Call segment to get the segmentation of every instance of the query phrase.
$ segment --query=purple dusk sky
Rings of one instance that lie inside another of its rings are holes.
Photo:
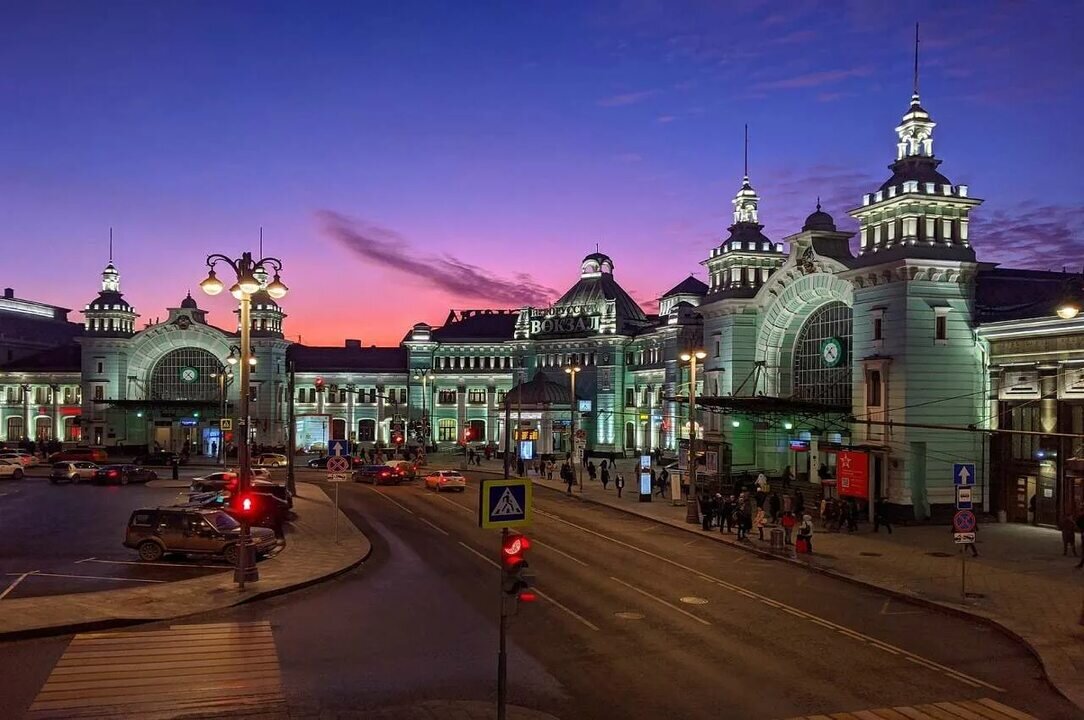
[[[945,175],[987,202],[975,212],[972,242],[982,260],[1051,269],[1084,264],[1081,116],[1084,112],[1084,5],[1076,2],[756,2],[439,2],[333,3],[91,2],[7,3],[0,11],[0,199],[5,278],[18,295],[79,309],[95,295],[112,225],[124,292],[146,320],[161,316],[203,278],[206,253],[256,250],[259,225],[265,227],[265,251],[285,261],[287,336],[313,344],[358,337],[367,343],[395,343],[417,320],[440,324],[449,308],[542,306],[576,280],[579,260],[596,246],[614,258],[618,280],[644,304],[690,274],[725,233],[742,172],[742,125],[750,124],[750,177],[761,196],[761,219],[773,240],[796,232],[818,197],[838,221],[888,176],[896,125],[910,100],[913,22],[922,22],[921,100],[936,121],[935,148]],[[217,323],[230,324],[230,297],[199,298]]]

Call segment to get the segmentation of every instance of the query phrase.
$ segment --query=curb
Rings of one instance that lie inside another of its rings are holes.
[[[968,620],[975,621],[994,629],[1023,646],[1035,659],[1042,669],[1044,681],[1055,691],[1069,702],[1080,707],[1084,708],[1051,680],[1047,662],[1030,641],[994,618],[958,607],[852,577],[827,568],[820,567],[754,547],[728,542],[709,533],[705,534],[699,527],[685,527],[637,513],[632,510],[575,495],[570,496],[581,502],[614,509],[655,523],[690,533],[702,538],[707,537],[722,545],[747,552],[760,557],[782,562],[861,587],[901,601]],[[564,491],[541,484],[533,485],[565,497],[569,497]]]
[[[71,623],[4,632],[0,632],[0,642],[4,642],[53,637],[79,633],[109,630],[176,620],[234,607],[282,595],[309,587],[331,579],[355,569],[367,560],[372,553],[373,547],[366,536],[358,530],[366,540],[368,548],[362,556],[347,565],[327,573],[290,585],[264,591],[258,591],[227,603],[173,616],[156,618],[117,618],[113,619]]]

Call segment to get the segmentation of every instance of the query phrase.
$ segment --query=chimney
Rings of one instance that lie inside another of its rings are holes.
[[[361,349],[361,343],[360,339],[345,339],[345,348],[352,348]]]
[[[13,288],[4,288],[4,299],[14,299],[14,293]]]

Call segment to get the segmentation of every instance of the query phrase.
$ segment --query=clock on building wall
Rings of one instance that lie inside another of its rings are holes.
[[[821,354],[824,364],[828,367],[835,367],[842,361],[843,355],[843,349],[842,344],[838,338],[830,337],[823,341],[821,347]]]
[[[189,383],[194,383],[198,381],[199,377],[199,372],[197,368],[188,366],[180,368],[180,378],[182,382]]]

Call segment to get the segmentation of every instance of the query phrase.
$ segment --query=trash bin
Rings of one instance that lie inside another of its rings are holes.
[[[775,527],[770,530],[770,549],[774,552],[785,552],[784,539],[784,532],[782,528]]]

